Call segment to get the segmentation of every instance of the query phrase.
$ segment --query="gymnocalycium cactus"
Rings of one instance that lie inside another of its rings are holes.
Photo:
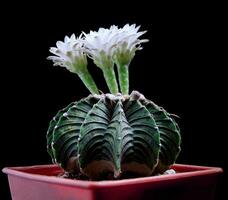
[[[67,172],[76,177],[82,174],[92,180],[120,178],[127,174],[135,176],[148,176],[166,171],[175,161],[180,151],[180,130],[172,115],[151,101],[146,99],[143,95],[136,91],[132,91],[129,96],[129,87],[128,68],[130,63],[134,56],[136,51],[143,48],[139,44],[149,41],[137,39],[147,31],[138,32],[139,28],[134,25],[127,25],[122,28],[116,26],[112,26],[108,29],[101,28],[96,32],[90,31],[89,34],[84,33],[77,38],[73,34],[70,38],[66,36],[64,42],[58,41],[57,48],[51,48],[50,51],[57,56],[48,57],[57,65],[65,67],[70,71],[77,74],[92,94],[87,97],[72,103],[58,112],[51,122],[47,134],[47,149],[53,160],[53,162],[58,164]],[[102,70],[110,92],[106,94],[99,94],[97,87],[87,68],[87,56],[93,59],[94,63]],[[118,90],[118,85],[114,69],[115,65],[117,67],[118,77],[121,93]]]

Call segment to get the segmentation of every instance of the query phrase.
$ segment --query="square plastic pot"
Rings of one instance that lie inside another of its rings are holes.
[[[168,200],[213,200],[218,175],[223,172],[221,168],[195,166],[189,165],[185,165],[175,164],[172,168],[178,172],[177,174],[156,176],[150,177],[130,179],[110,181],[88,181],[65,179],[56,176],[63,171],[57,165],[44,165],[25,167],[14,167],[4,168],[2,172],[7,173],[12,197],[13,200],[140,200]]]

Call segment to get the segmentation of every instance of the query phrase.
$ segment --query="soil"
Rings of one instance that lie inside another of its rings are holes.
[[[121,180],[125,179],[138,178],[142,177],[137,174],[133,173],[124,173],[118,178],[114,179],[112,174],[110,173],[105,173],[101,175],[99,179],[93,180],[92,180],[88,177],[87,176],[80,173],[81,174],[76,175],[71,173],[65,172],[60,174],[59,173],[58,177],[63,178],[75,180],[81,180],[94,181],[111,180]],[[172,169],[170,169],[161,174],[156,174],[152,176],[157,176],[171,174],[176,174],[176,171]]]

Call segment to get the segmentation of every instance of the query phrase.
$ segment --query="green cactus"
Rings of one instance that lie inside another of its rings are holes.
[[[72,103],[65,108],[59,111],[50,123],[47,135],[47,149],[54,163],[58,164],[73,177],[78,177],[85,176],[89,179],[93,180],[122,178],[131,176],[135,177],[144,176],[148,176],[166,171],[175,161],[180,151],[180,144],[181,140],[179,127],[171,115],[138,92],[134,90],[129,96],[129,65],[134,56],[136,51],[142,49],[141,44],[149,40],[137,38],[147,31],[138,32],[139,28],[135,24],[131,25],[128,24],[119,29],[117,26],[112,26],[108,29],[101,28],[96,32],[91,31],[83,37],[76,38],[74,34],[70,37],[65,37],[64,42],[58,41],[57,48],[54,47],[49,50],[56,56],[49,56],[48,59],[53,60],[54,65],[59,65],[65,67],[70,71],[78,74],[82,81],[92,94],[87,97]],[[102,69],[107,84],[111,94],[104,94],[98,95],[99,91],[94,81],[87,68],[87,56],[93,59],[95,64]],[[117,83],[114,67],[115,63],[119,79]],[[118,83],[121,93],[118,93]]]
[[[155,171],[161,173],[169,168],[175,161],[180,150],[180,131],[175,121],[165,110],[146,99],[139,92],[133,91],[131,95],[125,96],[120,94],[116,95],[107,94],[99,95],[91,95],[75,103],[72,103],[64,109],[59,112],[50,123],[47,135],[48,151],[54,162],[58,164],[67,171],[76,175],[80,173],[84,174],[94,180],[102,178],[106,179],[107,177],[118,178],[123,174],[132,173],[138,176],[149,176]]]

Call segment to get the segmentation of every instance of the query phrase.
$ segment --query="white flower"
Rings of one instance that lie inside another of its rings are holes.
[[[53,47],[50,48],[50,52],[54,54],[56,56],[50,56],[46,59],[52,60],[54,62],[54,66],[58,65],[64,67],[65,67],[70,71],[76,73],[78,73],[86,67],[87,67],[87,58],[83,47],[84,43],[83,42],[82,35],[80,35],[77,39],[73,33],[70,38],[67,36],[65,36],[64,41],[65,42],[59,41],[58,40],[56,44],[57,48]]]
[[[85,46],[87,50],[88,55],[92,58],[97,66],[101,67],[112,66],[114,61],[117,63],[125,64],[129,64],[135,54],[135,51],[143,48],[139,44],[149,41],[146,39],[141,40],[137,39],[147,31],[138,32],[140,26],[136,27],[135,23],[132,25],[126,24],[123,28],[119,28],[113,24],[109,29],[101,28],[97,31],[92,31],[88,34],[84,33],[85,37]]]
[[[114,53],[113,58],[116,63],[122,65],[129,65],[130,62],[134,56],[136,51],[142,49],[141,44],[142,43],[150,41],[147,39],[140,39],[138,38],[147,32],[148,31],[142,31],[138,32],[138,31],[140,28],[140,26],[135,27],[137,26],[134,24],[132,25],[126,24],[124,27],[119,29],[118,32],[118,39],[116,47]]]
[[[101,67],[113,66],[112,55],[113,57],[114,47],[116,46],[118,38],[118,27],[116,26],[111,26],[110,29],[101,28],[96,32],[97,31],[92,31],[91,30],[89,34],[84,33],[85,37],[85,47],[87,51],[88,56],[92,58],[97,66]]]

